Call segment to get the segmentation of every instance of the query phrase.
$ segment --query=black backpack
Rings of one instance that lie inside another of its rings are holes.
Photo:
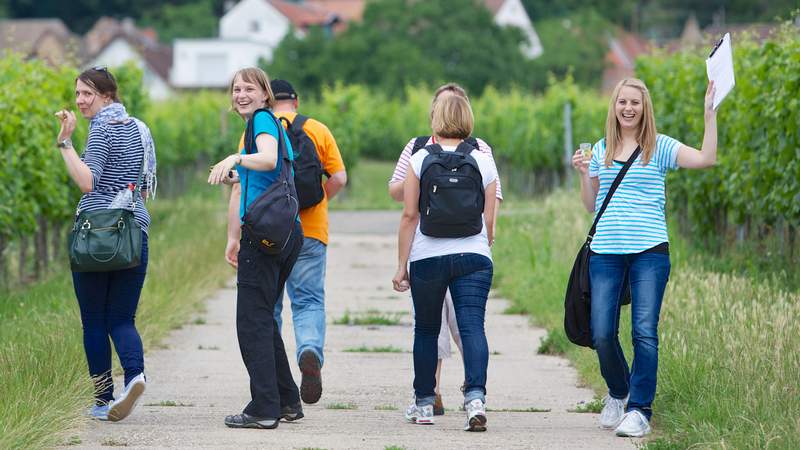
[[[325,192],[321,182],[323,174],[327,176],[323,169],[314,143],[302,128],[309,117],[297,114],[293,122],[281,117],[292,145],[294,156],[293,162],[295,185],[301,210],[308,208],[321,202],[325,196]]]
[[[427,236],[446,238],[467,237],[480,233],[483,228],[482,216],[485,196],[482,178],[477,161],[470,154],[475,148],[467,142],[461,142],[454,152],[445,152],[438,143],[425,147],[429,153],[423,161],[420,173],[420,195],[419,199],[420,221],[420,231]]]
[[[425,147],[427,143],[431,138],[431,136],[420,136],[415,139],[411,152],[412,155],[421,149]],[[479,150],[479,145],[476,138],[470,136],[462,141],[472,146],[474,149]]]
[[[242,226],[242,233],[248,239],[254,242],[261,251],[269,255],[276,255],[281,253],[291,239],[299,211],[298,202],[287,148],[283,132],[279,129],[277,162],[281,164],[280,172],[277,178],[271,185],[267,186],[264,192],[246,209]],[[255,144],[253,125],[256,115],[260,113],[268,113],[278,126],[279,122],[270,110],[258,109],[248,121],[245,133],[245,150],[248,155],[258,151]],[[247,189],[249,181],[249,171],[244,180],[244,204],[247,205]]]

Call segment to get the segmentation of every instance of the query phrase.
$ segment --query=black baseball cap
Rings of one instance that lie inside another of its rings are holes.
[[[298,98],[298,96],[292,85],[287,81],[279,79],[273,79],[270,83],[271,89],[276,100],[293,100]]]

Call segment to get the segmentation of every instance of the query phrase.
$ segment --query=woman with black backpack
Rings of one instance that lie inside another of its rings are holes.
[[[442,318],[442,308],[445,291],[450,288],[464,351],[465,378],[464,401],[467,419],[464,429],[468,431],[486,431],[485,390],[489,352],[484,329],[485,309],[493,274],[490,245],[493,239],[497,171],[491,159],[464,141],[472,134],[474,119],[468,100],[452,95],[439,99],[433,106],[431,125],[437,143],[421,149],[412,156],[410,162],[411,170],[403,183],[404,207],[398,234],[398,269],[392,281],[395,291],[404,292],[410,288],[415,311],[415,331],[413,353],[415,377],[414,382],[415,400],[405,412],[406,421],[418,424],[434,424],[433,409],[435,398],[435,375],[438,357],[437,344]]]
[[[248,124],[239,146],[240,151],[225,158],[214,166],[208,179],[210,184],[233,183],[228,212],[228,240],[224,258],[237,270],[237,333],[241,354],[250,378],[251,400],[242,413],[226,417],[224,422],[227,427],[268,429],[277,428],[280,419],[292,421],[303,417],[298,388],[293,380],[283,342],[274,315],[274,307],[301,249],[303,236],[298,216],[298,204],[291,171],[292,149],[285,131],[270,110],[274,100],[267,74],[257,68],[245,68],[235,74],[230,85],[231,105]],[[235,166],[239,175],[238,184],[229,179]]]
[[[606,121],[606,136],[595,144],[590,155],[575,151],[572,165],[581,173],[581,198],[587,211],[601,213],[592,242],[589,260],[589,276],[591,295],[591,338],[598,355],[601,372],[609,390],[600,417],[601,427],[615,430],[618,436],[641,437],[650,432],[651,406],[655,396],[658,359],[658,324],[662,300],[671,269],[665,215],[665,178],[668,171],[681,168],[701,169],[715,165],[717,149],[716,111],[712,108],[714,95],[713,82],[709,83],[705,98],[705,132],[701,151],[685,145],[670,137],[656,132],[653,108],[648,89],[642,81],[633,78],[620,81],[612,94]],[[621,300],[626,278],[630,286],[633,347],[633,365],[629,368],[618,339],[618,331]],[[614,192],[612,186],[619,173],[622,177]],[[603,212],[602,206],[610,190],[611,195]]]

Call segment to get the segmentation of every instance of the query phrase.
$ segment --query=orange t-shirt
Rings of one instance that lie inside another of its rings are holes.
[[[323,171],[329,174],[333,174],[345,170],[345,166],[338,147],[332,134],[326,125],[310,117],[304,124],[303,129],[315,145]],[[328,200],[326,194],[320,203],[300,211],[300,219],[305,237],[310,237],[318,240],[327,246],[328,242]],[[278,118],[284,117],[293,122],[297,113],[291,112],[274,113]]]

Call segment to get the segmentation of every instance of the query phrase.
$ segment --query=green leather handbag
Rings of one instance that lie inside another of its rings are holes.
[[[132,209],[112,208],[89,211],[79,212],[69,237],[69,252],[71,269],[75,272],[105,272],[126,269],[138,266],[141,262],[142,244],[142,230],[135,220],[133,210],[136,206],[136,199],[141,196],[141,184],[144,166],[144,160],[142,165],[132,197]]]
[[[75,223],[69,239],[69,250],[71,269],[75,272],[102,272],[118,270],[136,267],[141,263],[142,241],[142,229],[136,222],[132,211],[125,209],[103,209],[80,213]]]

